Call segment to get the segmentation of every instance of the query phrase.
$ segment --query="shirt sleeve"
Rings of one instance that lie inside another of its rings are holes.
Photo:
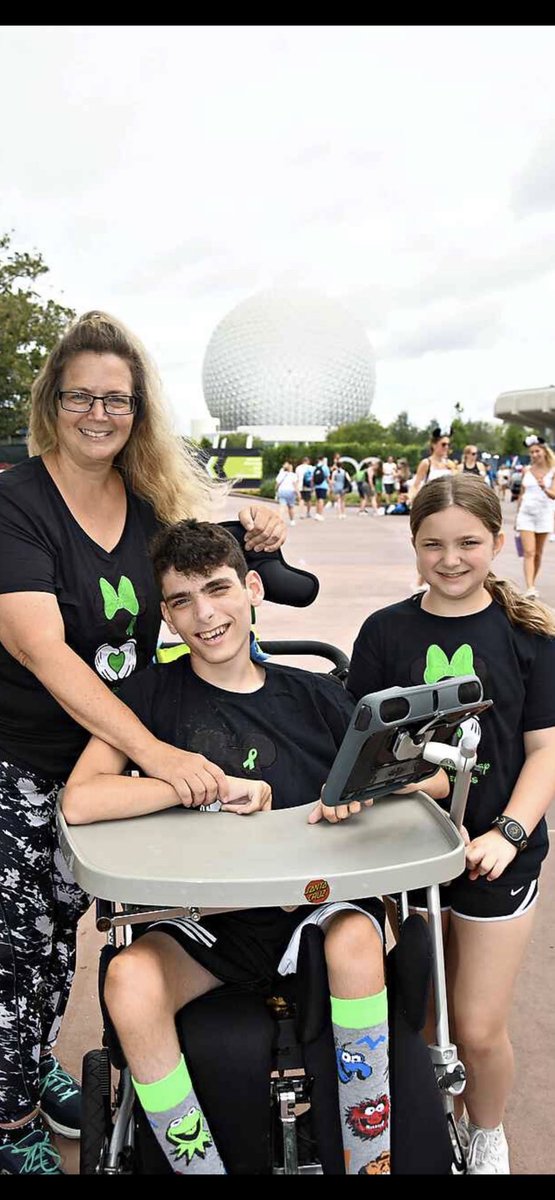
[[[348,693],[356,701],[365,695],[382,689],[390,685],[384,678],[383,657],[379,650],[380,642],[378,627],[374,616],[370,616],[364,623],[355,641],[346,685]]]
[[[555,638],[544,638],[536,635],[536,651],[533,663],[526,682],[526,694],[523,725],[524,732],[555,727]]]
[[[37,592],[56,593],[55,573],[56,565],[55,553],[31,517],[26,514],[23,508],[12,496],[2,495],[0,499],[0,594],[24,592]]]

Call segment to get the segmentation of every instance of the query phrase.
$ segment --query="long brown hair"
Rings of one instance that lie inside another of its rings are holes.
[[[162,393],[162,385],[155,367],[138,338],[119,321],[105,312],[91,311],[77,319],[52,350],[32,386],[29,431],[29,454],[45,455],[58,447],[58,392],[66,364],[79,353],[113,354],[124,360],[130,367],[137,409],[129,439],[114,461],[114,466],[120,471],[131,491],[150,501],[159,519],[168,524],[188,516],[209,516],[212,501],[228,489],[211,480],[196,456],[193,447],[173,431]]]
[[[433,480],[420,490],[412,505],[410,515],[410,528],[414,540],[422,523],[426,518],[454,505],[472,514],[497,538],[502,529],[502,513],[500,503],[493,490],[477,477],[469,475],[454,475]],[[549,608],[536,599],[524,597],[509,580],[502,580],[489,571],[483,585],[494,600],[504,608],[510,622],[532,633],[548,636],[555,636],[555,617]]]

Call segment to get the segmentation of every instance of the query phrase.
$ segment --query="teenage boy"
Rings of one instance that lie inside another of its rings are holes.
[[[125,682],[119,694],[156,736],[198,754],[201,768],[205,751],[228,775],[229,792],[220,810],[243,814],[304,804],[319,795],[348,724],[354,706],[334,680],[298,669],[250,660],[251,607],[263,601],[263,584],[256,570],[248,570],[238,543],[229,532],[215,524],[185,520],[159,534],[151,554],[163,597],[162,614],[170,629],[187,643],[191,652],[170,664],[152,666]],[[175,1173],[219,1174],[225,1171],[202,1109],[202,1098],[195,1094],[176,1034],[175,1015],[184,1005],[224,983],[248,984],[263,994],[272,994],[276,973],[296,929],[315,908],[304,905],[291,913],[277,907],[214,915],[195,925],[194,940],[185,920],[159,920],[112,961],[107,974],[105,999],[132,1074],[134,1086],[160,1145]],[[339,1098],[347,1172],[354,1174],[389,1164],[388,1031],[383,964],[383,908],[377,899],[363,899],[336,909],[322,922],[337,1059]],[[128,761],[122,753],[93,736],[66,785],[63,806],[67,821],[78,823],[140,815],[180,804],[177,794],[165,781],[122,775]],[[319,800],[308,821],[341,819],[361,810],[358,804],[326,813]],[[201,784],[186,806],[210,803],[218,798]]]

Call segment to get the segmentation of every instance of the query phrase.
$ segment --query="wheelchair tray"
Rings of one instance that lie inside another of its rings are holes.
[[[58,827],[62,852],[75,879],[82,889],[100,899],[138,905],[234,908],[315,903],[377,895],[445,882],[464,871],[465,855],[462,838],[446,813],[422,791],[406,796],[385,796],[349,820],[333,826],[324,820],[313,826],[306,825],[313,803],[286,810],[252,814],[248,816],[176,808],[134,818],[83,825],[68,825],[58,809]]]

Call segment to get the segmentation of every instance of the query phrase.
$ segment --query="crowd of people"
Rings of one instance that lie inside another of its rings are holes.
[[[325,520],[326,511],[345,520],[347,498],[352,492],[359,497],[354,506],[358,515],[386,516],[410,514],[412,503],[422,487],[437,478],[463,475],[477,478],[494,491],[501,501],[509,500],[516,503],[514,527],[518,552],[523,560],[525,593],[533,598],[539,595],[537,584],[546,542],[555,539],[555,455],[542,437],[532,434],[523,439],[523,449],[530,456],[529,466],[516,461],[495,466],[490,455],[481,456],[477,445],[466,444],[459,459],[451,454],[451,430],[437,427],[431,433],[428,451],[413,472],[406,458],[389,455],[385,458],[370,457],[356,466],[335,453],[330,467],[325,456],[318,457],[315,464],[305,455],[295,467],[289,459],[283,463],[276,479],[276,497],[281,505],[284,519],[294,526],[298,509],[301,519]],[[416,591],[426,586],[423,579],[419,574],[414,585]]]
[[[531,436],[515,522],[523,547],[526,595],[494,577],[492,565],[503,544],[502,507],[475,446],[466,447],[460,464],[451,459],[449,430],[434,429],[428,453],[413,475],[404,460],[369,461],[351,474],[341,456],[283,463],[275,484],[283,520],[271,506],[248,504],[240,510],[246,560],[210,519],[222,490],[173,434],[155,370],[138,338],[110,315],[93,310],[74,322],[49,355],[32,388],[29,458],[0,476],[0,1174],[60,1174],[62,1164],[49,1132],[80,1137],[80,1089],[54,1051],[73,976],[77,923],[90,904],[61,857],[56,832],[56,801],[65,782],[68,820],[103,820],[181,805],[187,809],[219,803],[233,814],[265,811],[274,796],[277,807],[316,802],[309,822],[352,820],[360,804],[325,810],[318,796],[358,698],[370,690],[439,679],[464,645],[466,673],[482,673],[494,704],[483,720],[483,769],[476,767],[466,821],[466,871],[443,895],[451,1019],[467,1068],[466,1113],[459,1112],[459,1135],[468,1149],[469,1174],[510,1173],[502,1121],[514,1069],[507,1025],[515,982],[532,926],[541,863],[547,852],[545,812],[555,789],[555,619],[537,597],[537,578],[555,507],[555,457],[542,438]],[[422,591],[367,618],[355,642],[347,686],[251,658],[250,611],[264,596],[259,574],[248,566],[249,553],[277,551],[300,506],[304,517],[323,522],[330,506],[341,521],[353,486],[358,494],[358,514],[408,512]],[[173,1167],[167,1132],[194,1108],[203,1129],[202,1150],[178,1169],[216,1174],[225,1171],[174,1033],[176,1008],[225,982],[245,981],[265,993],[303,913],[263,912],[263,918],[215,917],[193,949],[174,924],[163,922],[120,957],[109,975],[107,1002],[132,1066],[134,1088]],[[323,919],[332,1029],[337,1055],[364,1035],[373,1049],[371,1072],[387,1100],[387,997],[384,991],[381,900],[357,901]],[[227,734],[229,705],[248,731],[273,730],[270,782],[264,773],[254,788],[240,736],[232,746]],[[379,1149],[380,1171],[389,1170],[387,1122],[374,1146],[345,1119],[341,1125],[348,1173],[367,1173]],[[162,616],[192,651],[170,667],[152,667]],[[339,1073],[340,1102],[361,1102],[361,1089]],[[450,783],[442,769],[428,786],[439,801],[446,798]],[[297,730],[310,728],[310,755]],[[290,779],[305,780],[293,796]],[[157,1014],[165,1016],[154,1044]]]

